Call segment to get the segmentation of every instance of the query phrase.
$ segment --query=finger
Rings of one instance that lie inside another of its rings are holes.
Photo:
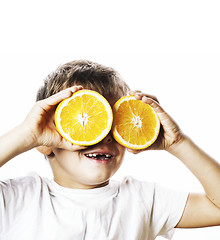
[[[161,123],[163,126],[167,124],[169,121],[171,124],[171,118],[157,102],[150,98],[144,97],[143,97],[142,101],[145,103],[149,104],[156,112],[157,113]]]
[[[37,103],[41,108],[42,109],[47,112],[47,111],[51,110],[53,106],[55,106],[63,100],[67,98],[72,96],[72,94],[78,91],[83,89],[83,87],[81,86],[74,86],[69,88],[68,88],[59,92],[60,93],[55,94],[48,98],[37,102]]]
[[[156,102],[159,103],[159,101],[156,96],[149,94],[143,94],[143,97],[151,98],[152,99]]]
[[[164,112],[163,108],[158,104],[160,103],[152,98],[144,96],[142,99],[143,102],[149,104],[158,114]]]
[[[136,96],[134,97],[138,100],[141,100],[143,96],[143,94],[140,90],[136,90],[134,91],[130,91],[129,94],[133,96]]]
[[[140,150],[127,148],[127,151],[134,154],[138,154],[140,152],[144,150]]]
[[[142,100],[143,97],[146,97],[151,98],[155,101],[159,103],[159,101],[156,96],[150,94],[142,93],[141,91],[137,90],[135,91],[131,91],[129,92],[131,96],[132,95],[136,97],[136,99],[141,100]]]
[[[65,149],[71,151],[76,151],[83,150],[87,148],[87,146],[83,146],[77,145],[71,143],[65,139],[63,138],[61,142],[59,144],[58,148]]]
[[[83,146],[77,145],[72,144],[72,145],[69,150],[73,151],[77,151],[84,150],[88,147],[87,146]]]
[[[131,95],[135,95],[135,93],[143,93],[139,90],[132,90],[128,93]]]
[[[69,97],[74,93],[78,91],[83,89],[83,87],[81,86],[74,86],[69,88],[68,88],[59,92],[60,93],[55,94],[50,97],[46,99],[48,105],[55,105],[62,101],[63,100]]]

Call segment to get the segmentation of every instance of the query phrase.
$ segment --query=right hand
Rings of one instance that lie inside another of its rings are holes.
[[[128,151],[134,153],[138,153],[147,150],[165,150],[169,152],[170,152],[180,143],[185,139],[185,136],[177,124],[160,105],[158,100],[155,96],[147,94],[145,94],[140,91],[131,91],[130,94],[135,96],[137,98],[136,99],[140,100],[145,103],[150,105],[157,113],[160,119],[161,125],[160,131],[159,135],[157,139],[152,145],[145,149],[139,150],[128,149]]]
[[[31,110],[22,124],[22,125],[27,131],[29,135],[28,139],[32,142],[32,147],[37,147],[41,146],[48,147],[63,148],[67,150],[78,150],[86,148],[82,146],[73,145],[62,137],[58,132],[55,125],[54,119],[54,115],[57,104],[63,100],[69,97],[74,93],[82,89],[82,86],[73,86],[62,91],[46,99],[36,102],[36,103]]]

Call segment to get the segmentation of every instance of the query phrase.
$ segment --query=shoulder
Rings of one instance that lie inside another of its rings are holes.
[[[137,202],[141,203],[142,202],[147,209],[151,209],[152,203],[153,203],[155,188],[156,184],[152,182],[142,181],[141,181],[129,176],[125,177],[124,177],[122,181],[118,183],[119,193],[119,194],[133,202]]]
[[[32,173],[27,176],[13,179],[4,180],[0,181],[0,229],[4,230],[5,229],[9,229],[21,220],[25,216],[31,213],[30,209],[37,209],[40,205],[42,198],[43,192],[48,192],[46,185],[46,181],[37,174],[36,173]]]
[[[23,195],[23,198],[26,195],[31,195],[38,191],[43,187],[45,180],[36,173],[33,172],[24,177],[17,178],[13,179],[9,179],[0,181],[0,197],[2,197],[2,196],[6,199],[10,198],[10,200],[11,202],[14,197],[15,199],[22,195]]]
[[[160,206],[161,204],[165,205],[170,204],[172,204],[176,202],[183,206],[186,201],[189,194],[185,192],[181,192],[177,190],[168,188],[154,182],[142,181],[133,178],[128,176],[123,179],[120,183],[119,187],[121,191],[126,193],[129,194],[130,198],[139,198],[139,202],[141,199],[143,202],[147,207],[148,208],[152,208],[158,205]],[[175,206],[178,204],[174,204]]]
[[[173,232],[171,230],[176,226],[180,219],[184,210],[188,195],[189,194],[185,192],[181,192],[177,190],[168,188],[156,183],[137,180],[131,177],[125,177],[120,185],[121,192],[125,192],[127,195],[127,201],[129,205],[129,208],[132,208],[134,204],[136,206],[135,213],[137,209],[142,207],[146,211],[151,227],[151,232],[154,237],[161,235],[168,236],[172,236]]]
[[[130,176],[127,176],[123,178],[123,179],[120,183],[120,188],[126,190],[126,188],[129,192],[129,190],[134,191],[140,192],[140,190],[144,191],[143,190],[148,192],[149,193],[153,193],[155,188],[155,186],[156,184],[152,182],[142,181],[136,179]]]
[[[172,189],[168,187],[166,187],[161,184],[155,183],[157,182],[141,181],[129,176],[126,177],[124,177],[123,180],[119,183],[118,183],[121,189],[128,189],[133,190],[139,192],[143,192],[148,195],[150,195],[151,194],[155,199],[156,195],[170,195],[175,196],[173,195],[178,195],[187,194],[174,189]]]
[[[153,193],[155,190],[157,184],[153,182],[141,181],[134,178],[130,176],[127,176],[123,178],[123,179],[120,183],[120,188],[124,189],[133,190],[131,191],[136,191],[140,192],[140,190],[143,191],[147,191],[149,193]]]
[[[38,182],[41,181],[42,178],[36,173],[34,172],[29,173],[27,176],[21,177],[19,177],[12,179],[1,180],[0,183],[0,187],[2,188],[11,187],[24,186],[34,184],[40,183]]]
[[[45,196],[49,196],[49,188],[47,183],[47,179],[42,178],[36,173],[31,173],[26,176],[18,178],[5,180],[0,182],[0,216],[14,216],[18,213],[22,213],[25,209],[25,211],[34,204],[36,207],[40,203]]]

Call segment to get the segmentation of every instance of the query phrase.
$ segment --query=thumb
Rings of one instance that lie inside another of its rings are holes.
[[[139,152],[142,152],[143,150],[137,150],[137,149],[130,149],[130,148],[127,148],[127,150],[129,153],[138,154]],[[145,149],[144,150],[145,150]]]
[[[57,147],[58,148],[64,149],[70,151],[79,151],[87,148],[87,146],[82,146],[73,144],[65,139],[63,138],[62,140]]]

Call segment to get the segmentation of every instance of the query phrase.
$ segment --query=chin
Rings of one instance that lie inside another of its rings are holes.
[[[88,178],[83,181],[85,185],[86,184],[87,185],[96,187],[100,185],[103,186],[108,184],[109,180],[110,179],[112,175],[108,175],[102,176],[104,175],[100,176],[101,175],[97,176],[93,176],[87,177]]]
[[[102,185],[109,182],[110,177],[108,178],[102,178],[96,179],[98,178],[94,179],[96,178],[92,179],[88,179],[90,180],[85,183],[88,185],[94,186],[97,185]]]

